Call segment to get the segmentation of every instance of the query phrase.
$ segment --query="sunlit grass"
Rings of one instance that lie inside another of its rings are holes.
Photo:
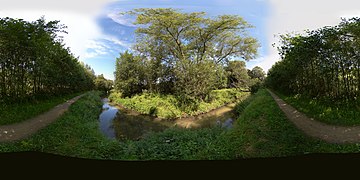
[[[139,112],[143,114],[147,114],[156,116],[162,118],[175,118],[187,116],[191,116],[207,112],[222,106],[228,103],[244,100],[250,93],[248,92],[244,92],[234,89],[224,89],[220,90],[215,90],[211,92],[208,101],[202,101],[196,102],[197,108],[194,110],[190,108],[179,107],[179,100],[173,95],[164,95],[158,94],[144,93],[140,95],[136,95],[131,98],[121,98],[119,93],[114,92],[108,97],[112,102],[120,104],[127,108],[132,109]]]
[[[302,96],[297,95],[293,96],[286,96],[278,92],[276,92],[281,98],[285,101],[301,112],[305,113],[308,116],[317,120],[328,124],[337,125],[346,125],[344,126],[360,125],[360,110],[358,107],[360,106],[360,102],[352,101],[337,101],[325,100],[313,99]]]
[[[16,123],[24,121],[36,116],[51,109],[57,105],[63,103],[72,98],[76,96],[82,94],[80,93],[77,93],[73,94],[65,95],[57,97],[53,97],[46,99],[23,103],[9,104],[11,103],[0,105],[0,125],[3,125]]]

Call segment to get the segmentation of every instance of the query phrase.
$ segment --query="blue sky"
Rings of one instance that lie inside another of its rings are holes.
[[[4,17],[21,18],[30,21],[35,20],[44,15],[47,20],[60,20],[60,22],[68,26],[68,34],[64,34],[64,41],[75,56],[80,56],[80,60],[90,65],[94,70],[97,75],[102,74],[109,79],[114,79],[113,73],[115,69],[115,59],[119,57],[119,53],[129,48],[134,41],[134,33],[135,28],[131,23],[131,18],[120,16],[119,12],[126,11],[136,8],[150,8],[169,7],[182,9],[185,12],[204,11],[210,16],[215,16],[223,14],[235,14],[239,15],[256,27],[249,30],[250,35],[258,39],[261,45],[258,51],[260,55],[255,59],[247,62],[247,68],[251,69],[255,66],[260,66],[266,71],[280,58],[275,47],[271,47],[273,43],[277,43],[279,39],[277,35],[287,33],[298,32],[302,32],[307,29],[316,29],[325,26],[335,25],[339,23],[341,17],[349,17],[360,16],[360,1],[356,0],[336,0],[332,1],[326,0],[191,0],[89,0],[4,0],[0,0],[0,17]]]
[[[257,28],[249,28],[249,34],[258,39],[261,45],[267,44],[266,35],[262,32],[265,27],[265,19],[269,13],[269,7],[267,1],[242,0],[238,1],[228,0],[200,0],[196,1],[188,0],[175,1],[165,0],[139,0],[135,1],[127,0],[110,3],[104,7],[101,14],[96,18],[96,22],[107,39],[96,39],[91,46],[88,47],[84,62],[94,68],[97,73],[102,72],[107,78],[111,78],[115,65],[116,58],[119,57],[119,53],[124,51],[130,47],[135,41],[135,37],[134,32],[136,28],[132,23],[133,18],[122,16],[118,13],[131,10],[135,8],[166,8],[168,7],[181,9],[184,12],[194,12],[205,11],[208,17],[213,17],[224,14],[234,14],[239,15]],[[259,50],[259,57],[265,56],[268,51],[266,46],[262,46]],[[256,61],[249,61],[247,66],[252,67]]]

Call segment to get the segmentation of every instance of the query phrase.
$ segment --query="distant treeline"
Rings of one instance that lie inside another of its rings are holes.
[[[282,45],[279,49],[282,60],[276,63],[269,71],[267,82],[271,87],[284,93],[299,94],[311,97],[334,99],[343,99],[354,100],[360,98],[360,18],[353,18],[351,19],[343,19],[339,25],[332,27],[325,27],[315,30],[306,32],[305,35],[294,35],[296,36],[286,35],[282,35]]]
[[[63,30],[67,27],[58,23],[60,21],[51,21],[46,23],[44,17],[32,22],[28,22],[21,19],[7,18],[0,18],[0,100],[5,102],[10,101],[18,101],[45,95],[56,95],[76,92],[93,89],[95,76],[94,72],[90,67],[79,62],[70,51],[69,49],[64,47],[62,38],[58,33],[67,33]]]

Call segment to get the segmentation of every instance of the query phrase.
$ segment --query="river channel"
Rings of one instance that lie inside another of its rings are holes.
[[[231,128],[234,120],[235,116],[232,110],[235,104],[229,104],[201,115],[185,118],[180,118],[173,120],[166,120],[157,118],[152,116],[139,114],[135,111],[129,110],[117,105],[111,104],[107,98],[102,99],[103,104],[102,108],[102,112],[99,117],[100,127],[101,132],[107,137],[111,139],[124,140],[128,139],[131,140],[137,140],[141,139],[144,135],[150,132],[160,132],[166,129],[174,126],[184,128],[204,128],[216,126],[221,126],[225,128]]]

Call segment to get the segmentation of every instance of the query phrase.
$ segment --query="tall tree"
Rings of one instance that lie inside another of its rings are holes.
[[[120,54],[120,57],[116,60],[115,83],[115,89],[122,92],[122,95],[126,97],[130,97],[135,94],[140,93],[141,93],[144,88],[145,90],[146,84],[144,69],[145,65],[144,67],[143,61],[137,56],[135,56],[127,51],[125,52]]]
[[[265,74],[264,70],[260,67],[259,66],[255,66],[253,69],[248,71],[248,75],[253,79],[255,78],[261,81],[263,81],[265,78]]]
[[[202,99],[208,94],[211,89],[215,88],[214,84],[214,80],[218,74],[216,72],[217,67],[226,64],[227,61],[235,57],[240,57],[246,60],[252,59],[256,55],[258,44],[255,38],[247,36],[246,29],[253,27],[240,17],[233,15],[223,15],[212,19],[206,18],[204,12],[184,13],[174,9],[168,8],[163,8],[151,9],[141,8],[127,13],[137,16],[135,24],[141,25],[136,29],[137,38],[134,48],[137,53],[145,59],[158,62],[172,68],[175,78],[174,84],[176,88],[176,92],[191,98]]]
[[[248,88],[250,80],[250,78],[247,72],[246,66],[244,61],[230,61],[227,67],[225,68],[228,76],[228,87],[233,88]]]
[[[359,90],[360,77],[359,62],[359,54],[360,48],[359,44],[360,30],[360,18],[354,18],[350,19],[343,19],[339,25],[331,27],[325,27],[311,31],[307,31],[302,35],[294,35],[296,36],[286,35],[282,36],[282,45],[279,52],[282,56],[282,60],[274,65],[269,71],[267,80],[267,84],[280,91],[286,91],[289,93],[305,95],[311,97],[354,100],[358,98],[360,93]]]
[[[44,16],[33,22],[28,22],[21,19],[15,19],[7,17],[5,18],[0,18],[0,99],[7,102],[11,101],[15,102],[24,100],[38,96],[39,97],[46,95],[62,94],[72,92],[76,92],[91,89],[93,86],[92,78],[85,68],[79,64],[78,58],[77,60],[67,47],[65,49],[60,33],[65,33],[66,26],[59,24],[59,21],[52,21],[46,22]]]

